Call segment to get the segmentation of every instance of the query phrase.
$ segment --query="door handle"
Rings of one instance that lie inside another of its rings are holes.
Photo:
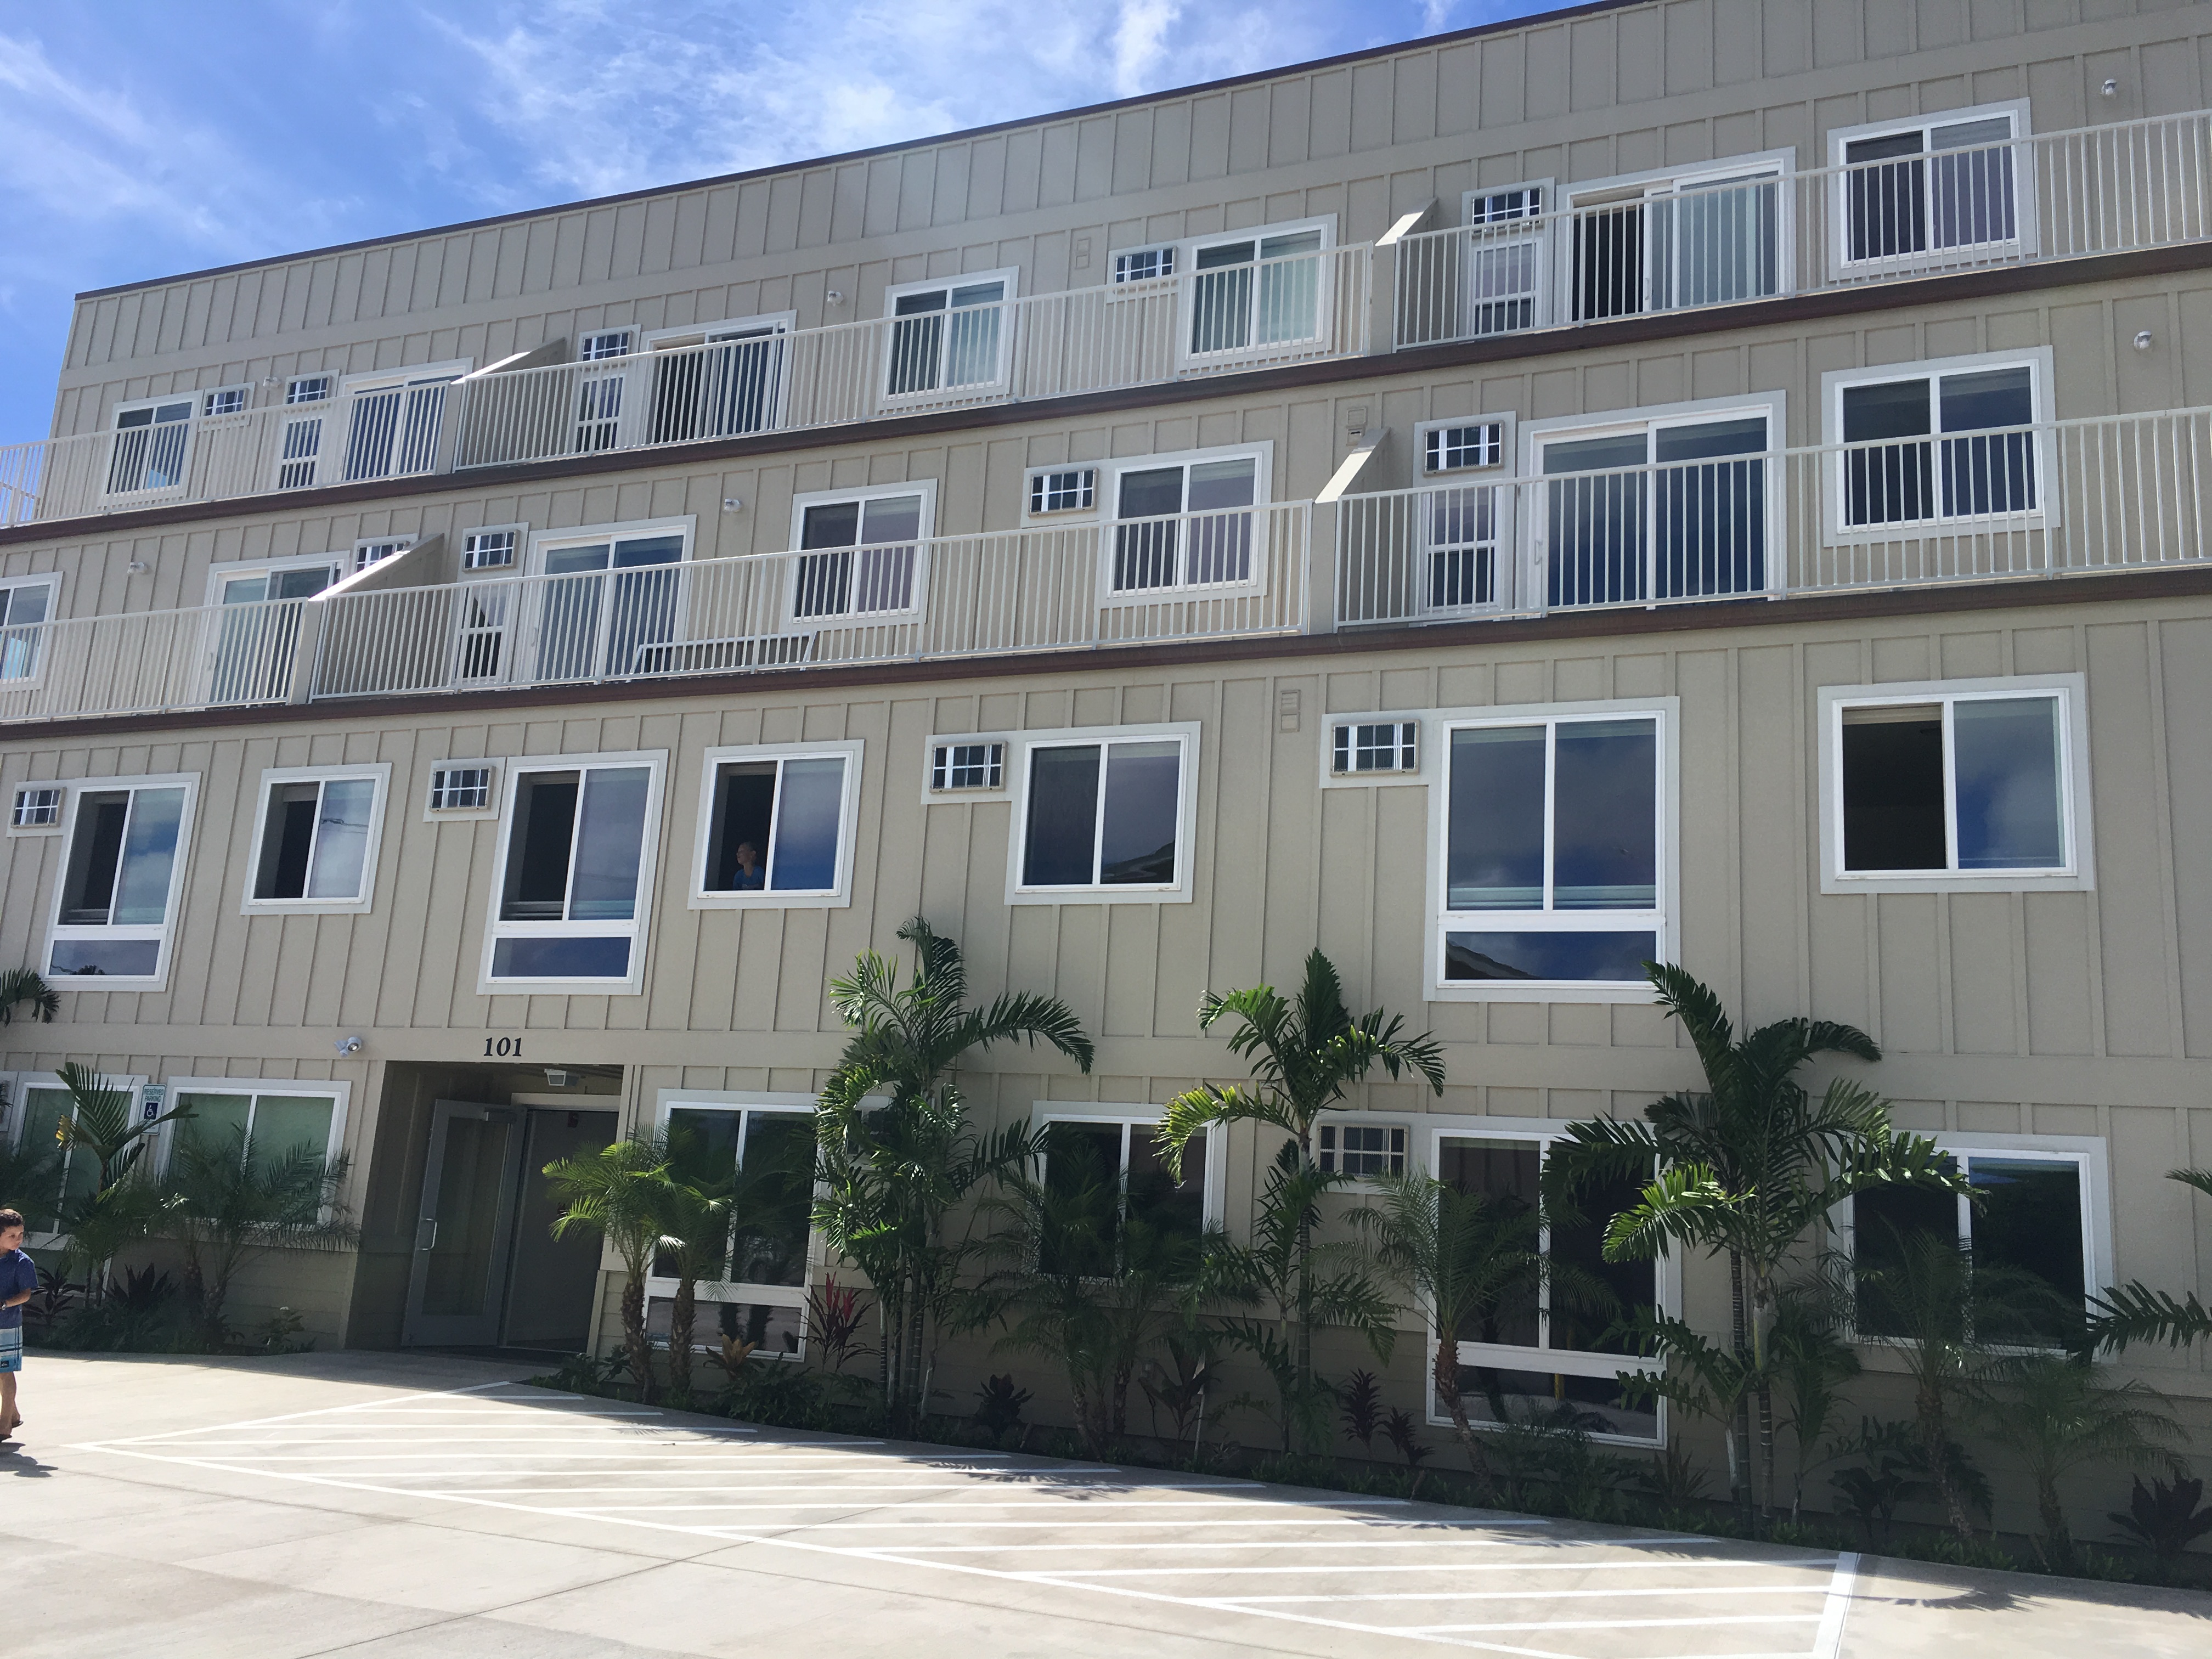
[[[434,1249],[438,1229],[436,1218],[431,1216],[419,1218],[416,1246],[417,1251],[427,1252]]]

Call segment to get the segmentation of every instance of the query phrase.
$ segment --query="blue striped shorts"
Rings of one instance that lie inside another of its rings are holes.
[[[0,1328],[0,1372],[19,1372],[22,1370],[23,1345],[21,1327]]]

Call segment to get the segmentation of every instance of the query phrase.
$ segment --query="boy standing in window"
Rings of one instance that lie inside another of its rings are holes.
[[[26,1235],[25,1218],[15,1210],[0,1208],[0,1442],[9,1439],[23,1420],[17,1409],[17,1376],[21,1368],[23,1308],[38,1287],[37,1267],[22,1249]]]

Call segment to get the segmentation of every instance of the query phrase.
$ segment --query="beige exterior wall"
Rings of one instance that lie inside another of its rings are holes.
[[[1340,242],[1369,241],[1433,199],[1453,224],[1462,191],[1547,177],[1564,183],[1788,148],[1802,168],[1826,166],[1826,133],[1865,122],[2024,98],[2038,133],[2212,105],[2212,27],[2204,7],[2062,0],[1671,0],[1517,26],[946,140],[94,295],[78,302],[58,388],[55,434],[103,429],[117,400],[321,370],[344,374],[467,358],[477,364],[604,326],[666,327],[791,311],[803,327],[879,317],[887,285],[935,276],[1018,266],[1024,294],[1103,283],[1113,248],[1332,214]]]

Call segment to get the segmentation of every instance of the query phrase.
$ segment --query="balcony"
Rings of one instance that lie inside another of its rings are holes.
[[[1718,170],[1709,167],[1595,192],[1569,185],[1564,208],[1526,187],[1475,197],[1468,225],[1382,239],[1392,258],[1393,341],[1401,349],[1547,330],[1649,313],[1678,313],[1958,272],[2166,247],[2212,236],[2212,112],[2201,112],[2014,139],[2008,137],[2012,118],[1929,125],[1926,133],[1848,146],[1886,152],[1833,167],[1796,172],[1786,155],[1754,157]]]
[[[1011,300],[987,298],[1004,284],[949,285],[942,305],[875,319],[805,330],[760,329],[676,349],[377,387],[325,400],[194,419],[186,397],[170,422],[0,448],[0,526],[134,509],[269,495],[321,485],[420,477],[776,433],[832,428],[866,421],[1218,377],[1369,352],[1370,248],[1364,245],[1231,263],[1139,281]]]
[[[1414,490],[887,544],[372,590],[356,581],[320,596],[0,627],[0,723],[571,685],[682,682],[695,676],[764,673],[1547,616],[1550,614],[2066,577],[2212,563],[2212,407],[2099,419],[1516,476],[1502,468],[1463,473]]]

